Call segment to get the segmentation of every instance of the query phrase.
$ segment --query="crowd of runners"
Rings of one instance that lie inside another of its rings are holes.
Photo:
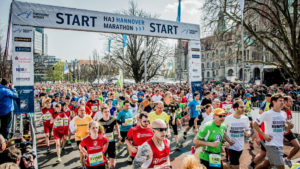
[[[250,85],[243,86],[235,83],[209,83],[204,85],[201,92],[192,92],[188,85],[138,84],[124,85],[122,89],[119,85],[108,84],[96,85],[80,83],[76,84],[35,84],[35,96],[40,102],[42,113],[38,123],[43,124],[46,143],[49,152],[51,151],[49,140],[54,139],[56,144],[57,162],[62,162],[61,155],[66,145],[72,144],[71,136],[75,135],[75,141],[78,147],[82,168],[115,168],[116,162],[116,157],[120,150],[126,148],[128,153],[127,161],[134,169],[147,168],[172,168],[170,164],[170,142],[176,142],[176,148],[181,148],[183,143],[187,142],[188,135],[195,135],[191,149],[192,155],[199,151],[198,162],[205,168],[239,168],[241,154],[245,148],[245,142],[249,142],[250,148],[254,150],[254,144],[259,145],[261,149],[249,166],[249,168],[266,168],[273,166],[283,169],[285,164],[292,167],[291,158],[299,151],[300,147],[297,137],[290,131],[293,127],[291,109],[299,109],[300,101],[300,86],[288,84],[278,86]],[[287,156],[283,158],[283,140],[290,142],[293,147]],[[254,105],[260,106],[258,119],[252,119],[252,114],[254,110]],[[183,139],[178,137],[178,131],[183,131]],[[225,161],[221,155],[221,151],[225,151]],[[190,157],[184,161],[193,161]],[[194,165],[194,163],[185,163]]]

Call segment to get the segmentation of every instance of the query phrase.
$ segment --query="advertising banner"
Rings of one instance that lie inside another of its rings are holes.
[[[25,113],[34,112],[34,75],[33,52],[33,28],[24,26],[18,26],[12,25],[12,39],[13,43],[12,48],[12,60],[13,84],[14,84],[19,96],[19,98],[15,107],[15,113]]]
[[[201,66],[201,50],[200,41],[189,41],[189,52],[188,50],[189,56],[189,83],[192,89],[192,91],[193,93],[197,91],[202,95],[201,92],[201,87],[202,89],[201,83],[202,79]]]
[[[129,34],[169,38],[189,40],[200,40],[200,29],[199,25],[155,19],[123,15],[101,12],[69,8],[46,5],[23,2],[13,1],[12,10],[12,24],[17,25],[34,26],[38,27],[51,28],[88,31],[101,32],[114,33]]]

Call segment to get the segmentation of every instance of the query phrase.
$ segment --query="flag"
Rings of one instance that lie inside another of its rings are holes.
[[[119,77],[117,83],[116,81],[116,85],[118,85],[122,88],[120,89],[123,90],[123,72],[120,68],[119,71]]]
[[[177,13],[177,17],[176,21],[179,22],[181,22],[181,0],[179,0],[178,9]]]
[[[75,59],[75,64],[74,62],[75,67],[75,71],[77,67],[77,59]]]
[[[64,74],[65,74],[69,73],[68,64],[68,62],[64,67]]]
[[[242,20],[243,20],[244,6],[244,0],[239,0],[241,12],[242,16]]]
[[[109,56],[110,54],[110,50],[111,44],[111,40],[109,40],[108,48]]]
[[[125,57],[127,49],[128,44],[127,43],[127,36],[125,33],[123,36],[123,56]]]

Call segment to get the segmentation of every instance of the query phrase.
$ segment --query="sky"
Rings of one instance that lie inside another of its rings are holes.
[[[53,55],[61,59],[70,61],[75,59],[88,59],[92,54],[93,50],[97,50],[100,56],[104,54],[108,47],[108,40],[104,38],[98,33],[91,32],[73,31],[65,30],[45,29],[45,32],[48,36],[48,55]],[[19,0],[21,1],[35,3],[81,9],[92,10],[102,12],[116,13],[120,11],[128,9],[129,5],[129,0]],[[178,4],[178,0],[135,0],[138,8],[156,16],[160,19],[176,21]],[[200,24],[200,20],[201,14],[200,9],[204,0],[182,0],[181,9],[181,22],[196,24]],[[11,0],[0,0],[0,19],[1,45],[5,45],[10,3],[13,1]],[[170,45],[175,44],[176,40],[167,40]]]

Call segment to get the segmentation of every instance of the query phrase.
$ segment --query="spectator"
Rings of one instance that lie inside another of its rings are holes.
[[[21,157],[22,155],[21,150],[17,149],[19,148],[12,147],[10,147],[3,152],[1,153],[4,153],[4,156],[1,156],[4,158],[2,158],[0,163],[2,164],[7,163],[13,163],[17,165],[21,164],[20,163]]]
[[[184,157],[183,161],[183,165],[182,168],[185,169],[205,169],[207,168],[203,165],[199,163],[201,162],[193,155],[186,155],[188,156]]]
[[[14,89],[14,85],[10,83],[5,79],[2,79],[0,87],[0,119],[1,125],[0,132],[6,140],[7,139],[9,138],[9,131],[11,126],[12,116],[12,112],[14,111],[13,100],[18,98],[16,90]]]

